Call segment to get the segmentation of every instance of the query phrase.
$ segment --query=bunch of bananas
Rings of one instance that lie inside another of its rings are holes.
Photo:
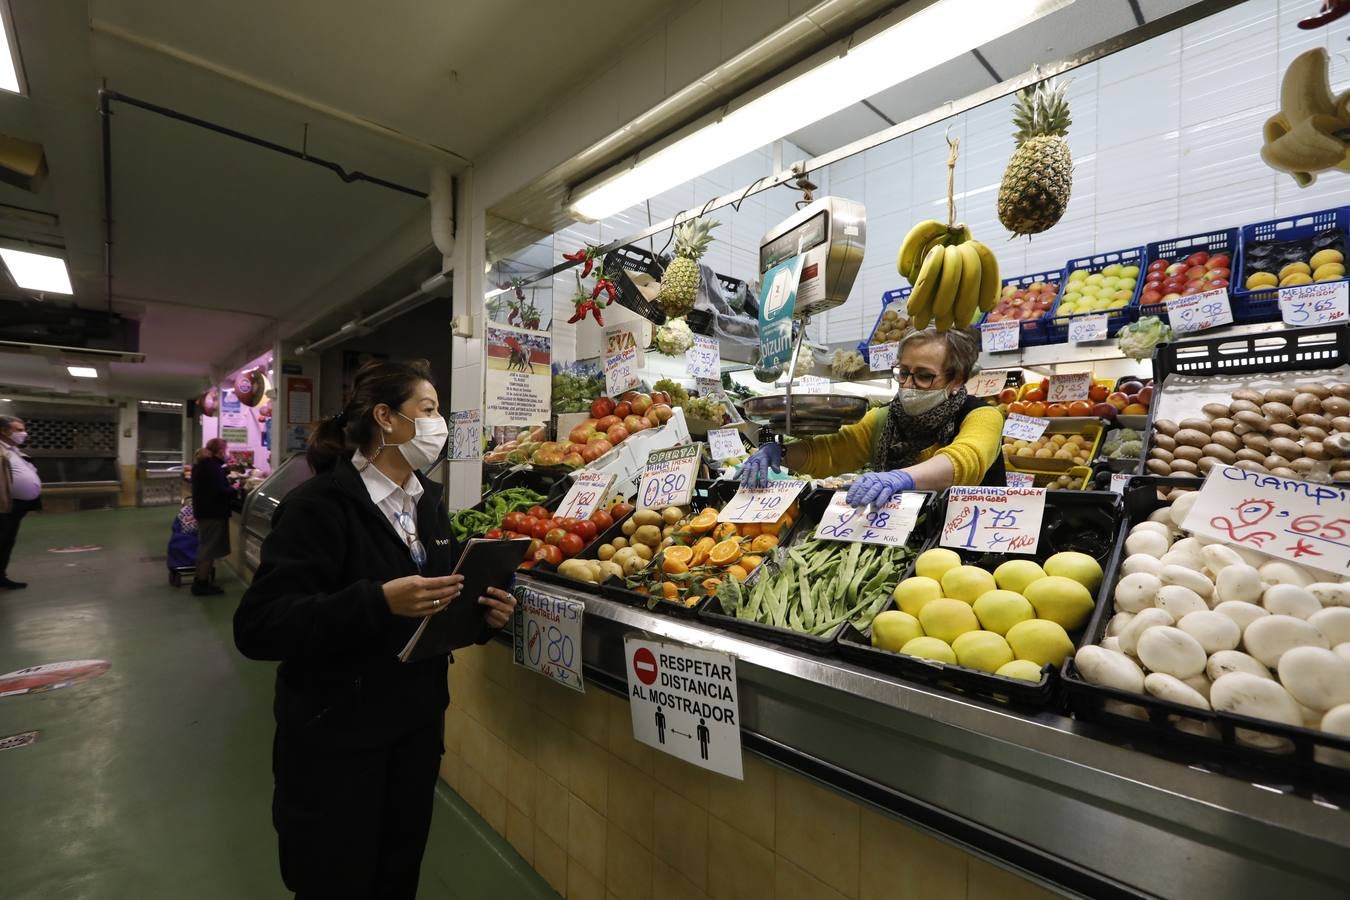
[[[986,313],[996,305],[1001,288],[998,264],[993,252],[982,243],[973,239],[966,225],[949,226],[935,220],[926,220],[913,227],[902,242],[897,262],[899,273],[909,280],[913,287],[908,302],[908,314],[915,329],[924,329],[932,320],[939,332],[969,326],[978,310]]]

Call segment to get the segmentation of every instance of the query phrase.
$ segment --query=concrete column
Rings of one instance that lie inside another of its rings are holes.
[[[134,399],[118,400],[118,459],[120,478],[119,507],[135,507],[137,502],[138,469],[137,465],[138,437],[138,402]]]
[[[471,170],[459,175],[459,203],[456,211],[457,225],[453,262],[452,300],[454,316],[469,315],[473,317],[473,338],[450,337],[453,363],[448,405],[443,398],[442,405],[448,411],[482,409],[484,386],[484,309],[485,211],[477,201],[473,172]],[[476,505],[481,496],[482,467],[480,460],[449,462],[448,506],[452,511]]]

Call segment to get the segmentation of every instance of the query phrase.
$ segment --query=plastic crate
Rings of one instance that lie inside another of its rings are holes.
[[[1140,280],[1144,280],[1148,265],[1159,259],[1165,259],[1172,263],[1179,257],[1202,251],[1213,255],[1222,251],[1230,255],[1230,271],[1236,272],[1239,244],[1239,229],[1234,227],[1149,243],[1146,247],[1146,264]],[[1268,319],[1239,317],[1249,315],[1245,305],[1241,306],[1234,297],[1234,285],[1239,283],[1230,275],[1229,293],[1235,323],[1267,321]],[[1140,300],[1137,317],[1151,316],[1166,317],[1166,303],[1145,304]]]
[[[1248,271],[1252,245],[1272,241],[1300,240],[1314,237],[1328,230],[1337,229],[1341,232],[1340,250],[1350,259],[1350,208],[1339,207],[1331,209],[1250,224],[1242,227],[1239,250],[1231,281],[1234,318],[1236,323],[1249,322],[1278,321],[1281,317],[1278,300],[1278,287],[1251,291],[1245,289],[1246,280],[1252,273]],[[1243,319],[1238,317],[1239,307],[1242,311]]]
[[[1091,433],[1092,441],[1088,454],[1089,461],[1096,458],[1102,439],[1104,428],[1101,419],[1092,419],[1063,417],[1050,420],[1044,435]],[[1014,460],[1022,458],[1004,456],[1005,468],[1009,471],[1035,474],[1052,473],[1057,476],[1065,473],[1076,466],[1071,460],[1060,459],[1032,458],[1024,465],[1015,465]]]
[[[1076,670],[1072,656],[1065,661],[1061,674],[1070,708],[1076,718],[1119,729],[1152,741],[1172,753],[1182,747],[1195,751],[1195,760],[1209,767],[1227,762],[1284,775],[1302,775],[1324,785],[1330,780],[1350,788],[1350,770],[1318,763],[1313,756],[1317,748],[1350,751],[1350,739],[1304,728],[1173,703],[1147,694],[1138,694],[1089,683]],[[1123,511],[1113,562],[1103,582],[1103,594],[1108,598],[1113,594],[1123,556],[1125,540],[1132,526],[1167,504],[1156,496],[1160,487],[1198,489],[1199,481],[1139,475],[1131,480],[1123,499]],[[1088,624],[1083,644],[1099,644],[1115,611],[1110,600],[1100,602]],[[1239,744],[1236,732],[1239,727],[1284,741],[1282,752]],[[1177,726],[1182,721],[1190,731]]]
[[[625,245],[608,252],[603,259],[602,267],[604,272],[617,272],[625,269],[644,273],[659,281],[664,276],[664,267],[661,262],[650,250],[634,245]],[[645,299],[630,279],[620,277],[616,283],[617,296],[615,302],[658,326],[665,323],[665,316],[659,306]]]
[[[882,297],[882,305],[877,317],[866,338],[858,343],[858,351],[870,365],[869,344],[871,337],[876,331],[885,312],[893,306],[898,306],[903,313],[905,307],[912,288],[906,287],[883,292]]]
[[[1311,369],[1333,368],[1350,360],[1350,324],[1302,329],[1286,329],[1259,335],[1212,337],[1161,344],[1155,348],[1153,359],[1155,405],[1167,376],[1174,373],[1193,376],[1254,374]]]
[[[1038,318],[1023,320],[1019,340],[1019,346],[1039,346],[1048,342],[1048,333],[1046,329],[1050,310]],[[1022,290],[1037,282],[1044,282],[1060,285],[1065,273],[1061,270],[1047,273],[1035,273],[1002,280],[1002,288],[1006,289],[1010,284]],[[977,325],[985,325],[990,313],[986,313],[977,320]]]
[[[868,636],[849,625],[840,634],[838,644],[840,655],[860,665],[965,694],[972,694],[1003,703],[1032,707],[1045,707],[1054,702],[1058,673],[1051,664],[1043,667],[1040,682],[1032,682],[874,648]],[[1109,572],[1120,519],[1120,498],[1112,492],[1059,492],[1048,492],[1038,547],[1036,554],[975,554],[958,550],[963,562],[992,571],[999,564],[1013,558],[1029,558],[1041,563],[1055,552],[1074,550],[1090,554]],[[1096,593],[1094,614],[1110,601],[1104,584]],[[932,519],[939,524],[945,519],[946,494],[934,508]],[[1085,627],[1069,632],[1076,646],[1086,631]],[[924,549],[936,547],[940,538],[936,530]],[[913,576],[912,565],[902,578]],[[893,600],[882,609],[894,609]]]
[[[1101,312],[1083,313],[1060,317],[1058,312],[1069,276],[1073,271],[1084,268],[1099,270],[1108,264],[1137,265],[1140,271],[1133,295],[1126,307],[1108,312],[1108,337],[1114,337],[1122,327],[1138,319],[1138,302],[1144,280],[1146,265],[1146,247],[1138,246],[1069,260],[1064,267],[1060,294],[1052,311],[1046,318],[1047,343],[1064,343],[1068,341],[1069,324],[1072,320],[1090,315],[1101,315]]]

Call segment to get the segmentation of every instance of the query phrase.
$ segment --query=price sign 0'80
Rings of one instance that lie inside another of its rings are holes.
[[[650,452],[639,487],[639,505],[643,508],[660,508],[668,506],[688,504],[692,497],[694,482],[702,451],[702,443],[689,446]]]

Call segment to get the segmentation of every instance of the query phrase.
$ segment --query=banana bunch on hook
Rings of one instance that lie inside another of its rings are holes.
[[[1282,82],[1279,111],[1265,122],[1261,157],[1271,168],[1290,174],[1301,188],[1314,183],[1319,172],[1335,169],[1350,172],[1350,91],[1333,94],[1329,81],[1329,55],[1323,47],[1302,53],[1291,62]]]

